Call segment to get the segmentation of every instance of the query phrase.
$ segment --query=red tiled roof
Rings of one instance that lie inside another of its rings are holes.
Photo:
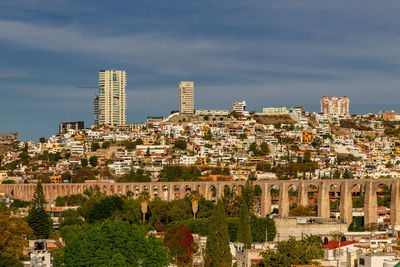
[[[333,249],[335,249],[339,247],[339,241],[334,240],[330,240],[329,242],[328,240],[328,244],[323,244],[324,247],[330,250]],[[356,241],[341,241],[340,243],[340,247],[342,247],[357,243],[359,243]]]

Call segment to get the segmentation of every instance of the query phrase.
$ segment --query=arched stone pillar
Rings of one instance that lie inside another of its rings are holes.
[[[150,200],[154,200],[155,199],[154,192],[154,186],[151,184],[149,184],[148,187],[149,192]],[[158,190],[158,187],[157,188]]]
[[[353,209],[352,202],[351,188],[349,186],[348,181],[345,181],[341,183],[340,190],[340,216],[342,220],[344,220],[347,225],[350,225],[352,221],[353,214],[352,213]]]
[[[217,193],[216,196],[218,200],[222,199],[224,194],[224,185],[223,183],[219,183],[216,189],[217,189]]]
[[[169,199],[167,200],[171,201],[175,199],[175,186],[174,184],[170,184],[168,187]]]
[[[279,189],[279,215],[283,217],[287,217],[289,213],[289,204],[288,187],[288,183],[282,182]]]
[[[400,183],[398,179],[396,179],[396,180],[392,182],[391,197],[391,206],[390,204],[391,212],[391,225],[393,230],[400,230]]]
[[[182,199],[185,197],[186,193],[186,189],[185,184],[181,184],[179,187],[179,198]]]
[[[270,186],[267,184],[269,183],[263,183],[261,186],[262,193],[261,196],[261,216],[264,217],[268,214],[272,213],[271,212],[271,201]]]
[[[298,194],[299,194],[298,199],[298,205],[300,205],[304,207],[307,207],[308,205],[308,195],[307,186],[306,186],[304,181],[302,181],[299,183]]]
[[[330,218],[330,211],[329,194],[329,190],[328,185],[326,182],[322,181],[319,186],[318,199],[318,217],[326,218]]]
[[[207,181],[204,185],[204,191],[203,189],[204,194],[204,198],[207,200],[211,201],[210,189],[210,185]]]
[[[364,210],[364,225],[366,226],[370,224],[378,222],[377,221],[377,200],[376,189],[374,188],[372,180],[369,180],[369,181],[365,183],[365,189]]]

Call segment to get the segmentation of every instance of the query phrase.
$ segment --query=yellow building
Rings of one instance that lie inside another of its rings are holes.
[[[310,131],[303,131],[302,134],[302,141],[303,143],[307,143],[309,144],[313,142],[314,140],[314,134]]]
[[[62,179],[61,175],[56,175],[58,176],[50,176],[49,179],[50,179],[52,183],[61,183]]]

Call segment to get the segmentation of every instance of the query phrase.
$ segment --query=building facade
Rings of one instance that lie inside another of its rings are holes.
[[[262,114],[267,115],[284,115],[289,114],[289,112],[286,107],[266,107],[268,108],[263,108],[262,113]]]
[[[193,114],[194,112],[194,82],[192,81],[180,81],[179,85],[180,101],[180,106],[179,110],[180,114]]]
[[[9,134],[0,134],[0,144],[11,144],[19,141],[19,134],[17,133],[11,133]]]
[[[233,102],[232,103],[232,111],[236,112],[237,113],[243,113],[245,111],[246,107],[246,101],[235,101]]]
[[[204,116],[228,116],[229,114],[228,110],[211,110],[199,109],[201,110],[196,110],[195,115]]]
[[[70,130],[83,130],[84,128],[84,122],[82,121],[75,121],[73,122],[64,122],[60,123],[59,128],[59,132],[60,134],[64,134],[68,132]]]
[[[382,114],[382,116],[384,120],[395,121],[399,121],[400,119],[400,114],[399,114],[394,111],[384,111]]]
[[[341,97],[329,97],[323,96],[321,99],[321,113],[328,115],[349,115],[349,99],[347,96]]]
[[[94,102],[95,110],[95,117],[94,124],[119,125],[125,125],[126,123],[126,72],[123,70],[101,70],[99,73],[99,92],[95,96]]]

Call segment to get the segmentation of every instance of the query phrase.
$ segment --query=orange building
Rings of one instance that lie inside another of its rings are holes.
[[[303,143],[306,143],[311,144],[314,140],[314,134],[310,131],[303,131],[302,134],[302,139]]]
[[[62,182],[62,178],[61,175],[56,175],[58,176],[49,176],[49,180],[50,179],[52,183],[60,183]]]

